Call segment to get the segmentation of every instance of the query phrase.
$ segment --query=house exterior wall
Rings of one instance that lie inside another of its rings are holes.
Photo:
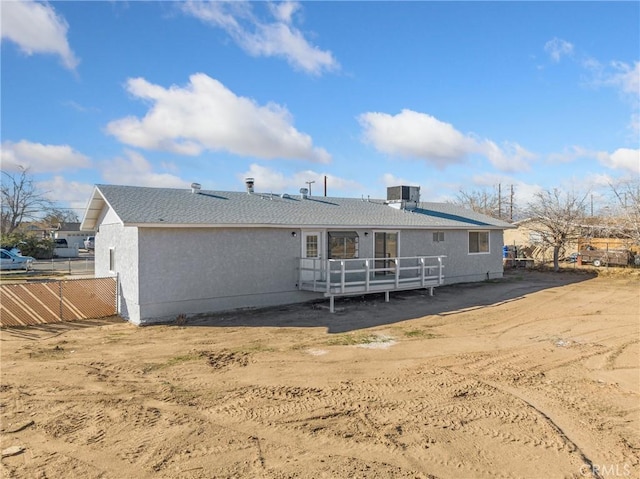
[[[410,230],[402,231],[400,235],[400,256],[414,256],[423,255],[428,256],[445,255],[444,263],[444,276],[445,284],[479,281],[487,279],[501,278],[503,274],[502,249],[503,232],[499,230],[489,230],[489,253],[469,253],[469,231],[487,231],[479,228],[471,230]],[[433,232],[444,232],[444,241],[433,242]]]
[[[306,301],[314,298],[308,293],[297,290],[298,274],[297,268],[300,255],[300,230],[292,229],[242,228],[140,228],[139,233],[139,322],[145,324],[173,320],[180,314],[190,315],[248,307],[261,307]]]
[[[323,297],[318,293],[298,290],[298,266],[302,251],[302,229],[252,228],[149,228],[125,227],[112,212],[106,211],[102,218],[96,236],[95,266],[97,276],[119,275],[120,314],[135,324],[149,324],[173,321],[179,314],[192,315],[249,307],[263,307],[300,302]],[[489,230],[490,252],[486,254],[468,254],[468,230],[434,230],[356,229],[344,228],[339,231],[356,231],[359,236],[359,258],[374,257],[374,231],[399,231],[399,256],[446,255],[444,274],[446,284],[502,277],[502,230]],[[322,230],[322,254],[325,258],[327,230]],[[444,231],[444,241],[433,241],[435,231]],[[115,259],[115,269],[110,267],[111,258]]]
[[[345,228],[338,230],[331,229],[327,231],[357,231],[359,238],[359,258],[374,258],[374,232],[378,231],[399,232],[399,256],[403,257],[422,256],[447,256],[443,261],[445,284],[479,281],[503,277],[503,263],[502,258],[503,230],[485,230],[481,228],[470,230],[447,230],[439,229],[427,230],[367,229],[353,229]],[[469,231],[489,231],[489,253],[469,253]],[[328,232],[323,230],[323,236],[322,257],[326,257],[327,251],[326,239]],[[434,241],[433,237],[435,232],[443,232],[445,241]],[[361,267],[354,263],[353,268]]]
[[[95,277],[118,276],[118,310],[121,316],[137,324],[139,323],[140,314],[138,288],[139,279],[138,268],[138,227],[125,227],[108,214],[104,218],[105,222],[101,224],[96,234],[95,263]],[[111,270],[110,266],[112,250],[114,250],[115,270]]]

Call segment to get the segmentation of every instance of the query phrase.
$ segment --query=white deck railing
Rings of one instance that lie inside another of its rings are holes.
[[[387,302],[389,291],[410,289],[429,288],[432,295],[433,288],[444,283],[443,260],[447,256],[415,256],[414,257],[380,258],[335,259],[304,258],[300,260],[299,275],[299,289],[309,291],[322,292],[331,299],[331,311],[333,312],[334,296],[354,295],[381,292],[385,292]]]

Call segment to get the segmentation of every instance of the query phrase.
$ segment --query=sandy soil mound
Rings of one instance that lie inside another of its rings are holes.
[[[338,301],[339,312],[333,315],[318,305],[303,305],[220,315],[180,325],[137,328],[117,319],[2,331],[1,431],[2,477],[29,478],[532,478],[640,477],[640,298],[637,278],[605,277],[569,273],[511,272],[503,281],[442,287],[431,298],[424,292],[396,293],[388,304],[376,297]]]

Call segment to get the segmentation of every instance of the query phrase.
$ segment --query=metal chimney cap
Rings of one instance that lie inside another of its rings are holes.
[[[255,182],[254,178],[248,177],[246,179],[245,177],[245,182],[246,188],[248,193],[253,193],[254,191],[254,182]]]
[[[198,192],[201,188],[201,184],[195,182],[191,184],[191,189],[193,194],[194,193]]]

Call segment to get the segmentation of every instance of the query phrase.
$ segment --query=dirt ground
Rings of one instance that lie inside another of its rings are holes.
[[[392,293],[389,304],[380,295],[337,301],[338,312],[331,315],[323,304],[309,304],[220,315],[183,324],[139,328],[115,319],[1,331],[1,476],[11,478],[525,478],[640,477],[640,276],[596,276],[577,272],[551,273],[514,271],[500,281],[437,288],[433,298],[423,291]]]

